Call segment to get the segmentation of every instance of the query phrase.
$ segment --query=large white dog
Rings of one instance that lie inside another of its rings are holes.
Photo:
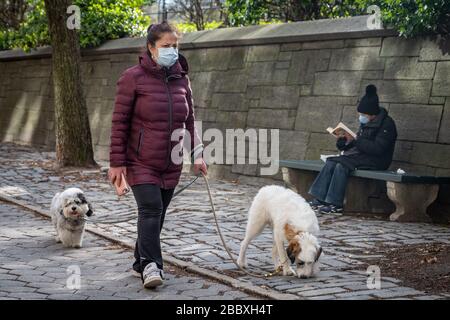
[[[272,185],[261,188],[255,197],[250,207],[245,237],[241,244],[240,253],[238,259],[238,264],[242,267],[247,267],[246,256],[246,251],[250,241],[260,234],[267,225],[271,226],[273,230],[273,241],[272,256],[276,269],[281,265],[283,269],[283,275],[295,274],[301,278],[307,278],[313,276],[319,272],[319,264],[318,260],[322,252],[322,249],[316,237],[319,232],[319,227],[317,218],[310,206],[302,197],[293,191],[280,186]],[[291,263],[296,263],[296,272],[290,267]],[[287,249],[284,248],[284,240],[287,240],[288,244]]]
[[[60,193],[58,193],[53,197],[51,205],[51,218],[56,230],[56,242],[61,242],[66,247],[81,248],[83,239],[85,224],[85,217],[93,215],[91,204],[86,199],[82,190],[78,188],[69,188]]]

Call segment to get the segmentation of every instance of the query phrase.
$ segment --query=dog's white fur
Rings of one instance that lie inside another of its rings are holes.
[[[317,238],[319,231],[319,225],[315,213],[307,202],[299,195],[293,191],[280,186],[272,185],[261,188],[255,197],[249,210],[248,220],[245,237],[241,244],[240,253],[238,259],[238,264],[245,268],[247,265],[245,254],[248,246],[252,239],[259,235],[268,224],[272,227],[273,235],[273,241],[272,256],[276,269],[281,265],[283,269],[283,275],[296,274],[298,277],[305,278],[313,276],[319,272],[319,264],[318,259],[322,251]],[[297,267],[295,272],[290,266],[291,262],[296,263]],[[288,247],[285,251],[284,244],[284,239],[290,243]]]
[[[86,199],[82,190],[78,188],[69,188],[55,195],[52,200],[51,205],[51,214],[52,222],[56,230],[56,242],[61,242],[66,247],[81,248],[84,234],[85,224],[85,216],[92,216],[92,209],[90,204]]]

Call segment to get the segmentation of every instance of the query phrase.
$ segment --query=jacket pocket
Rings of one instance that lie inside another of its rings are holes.
[[[143,137],[143,130],[142,127],[139,131],[138,146],[137,144],[136,152],[138,157],[139,157],[139,153],[141,148]]]

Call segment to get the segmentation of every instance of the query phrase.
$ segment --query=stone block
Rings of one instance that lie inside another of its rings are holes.
[[[235,111],[243,111],[248,110],[248,106],[247,102],[245,98],[245,94],[241,93],[214,93],[212,97],[212,108],[216,108],[220,110]]]
[[[195,74],[195,75],[191,80],[191,87],[193,94],[194,105],[197,106],[204,107],[204,108],[209,106],[216,82],[217,77],[215,72],[200,72]]]
[[[228,66],[231,59],[231,47],[227,47],[223,48],[207,48],[203,60],[203,64],[200,65],[202,70],[209,71],[218,70],[222,71],[228,69]]]
[[[352,39],[346,39],[344,43],[345,48],[346,47],[367,47],[376,46],[380,47],[382,42],[382,38],[378,37],[374,38],[370,38]]]
[[[302,43],[300,42],[296,42],[292,43],[285,43],[281,45],[280,51],[297,51],[302,49]]]
[[[311,84],[313,81],[315,72],[320,71],[327,71],[330,55],[330,50],[312,50],[310,51],[301,51],[293,52],[288,76],[288,84]]]
[[[279,155],[280,159],[290,159],[301,160],[305,158],[307,148],[310,134],[304,131],[290,130],[280,130],[279,135],[279,151],[280,149]]]
[[[363,80],[360,92],[356,95],[360,97],[364,95],[366,86],[372,84],[376,85],[380,102],[409,103],[420,104],[424,104],[428,103],[432,84],[431,80]]]
[[[419,60],[422,61],[435,61],[450,60],[450,53],[446,52],[445,55],[442,51],[439,46],[439,39],[434,39],[430,38],[424,40],[420,52]]]
[[[357,106],[355,105],[347,105],[343,107],[343,109],[341,121],[342,122],[348,127],[356,133],[359,128],[360,124],[358,119],[359,115],[357,111]],[[330,126],[332,126],[331,123]]]
[[[421,42],[414,39],[409,39],[397,37],[388,37],[383,39],[383,41],[380,56],[419,56],[420,46],[421,48]]]
[[[322,150],[331,150],[336,152],[337,154],[336,144],[336,140],[334,137],[327,133],[311,133],[309,140],[308,147],[308,149],[313,149],[311,148]]]
[[[230,69],[240,69],[244,68],[246,55],[247,55],[248,47],[231,47],[231,52],[230,54],[231,56],[228,67]]]
[[[278,61],[290,61],[292,57],[292,51],[280,51],[279,55],[278,56]]]
[[[379,79],[383,79],[383,75],[384,71],[382,70],[371,70],[367,71],[367,70],[362,72],[362,79],[367,79],[372,80]]]
[[[442,105],[445,104],[445,99],[446,101],[445,97],[435,97],[431,96],[428,103],[431,104],[438,104]]]
[[[216,121],[217,110],[212,110],[208,108],[196,108],[195,111],[195,116],[197,120],[206,121]]]
[[[299,103],[295,125],[295,129],[298,130],[313,132],[325,132],[326,128],[336,125],[340,121],[343,107],[336,103],[336,99],[333,97],[317,97],[301,97]]]
[[[338,96],[357,96],[359,91],[360,86],[362,77],[361,71],[331,71],[329,72],[319,72],[315,74],[313,90],[313,95]]]
[[[328,70],[382,70],[384,67],[384,58],[379,58],[379,47],[358,47],[356,48],[351,48],[337,49],[332,51],[330,65]]]
[[[217,111],[216,121],[220,124],[221,124],[228,128],[244,128],[246,124],[246,122],[247,112],[229,111]]]
[[[290,61],[280,61],[276,63],[275,68],[278,69],[289,69],[290,65]]]
[[[248,111],[247,122],[247,127],[271,128],[288,129],[293,129],[295,120],[295,116],[296,110],[284,110],[262,109],[251,109]]]
[[[237,70],[229,70],[220,74],[220,76],[216,76],[215,83],[214,92],[221,92],[225,93],[230,92],[245,92],[247,87],[247,83],[250,83],[250,80],[248,80],[247,75],[243,71],[235,69]]]
[[[286,82],[288,74],[288,69],[275,69],[276,62],[254,62],[256,63],[251,63],[248,69],[248,85],[284,85]]]
[[[247,55],[247,61],[249,62],[268,61],[272,61],[277,60],[280,49],[280,45],[276,44],[273,44],[269,45],[261,45],[253,46],[249,47],[249,49]]]
[[[302,48],[303,50],[318,49],[328,49],[343,48],[344,46],[344,40],[331,40],[327,41],[322,41],[304,42]]]
[[[262,108],[269,108],[280,109],[291,108],[296,109],[298,105],[299,95],[299,86],[275,86],[266,88],[261,91],[259,107]]]
[[[389,114],[394,120],[396,124],[398,135],[398,139],[404,140],[430,142],[436,142],[439,130],[439,126],[443,107],[442,105],[430,105],[408,104],[391,104],[389,110]]]
[[[432,95],[435,96],[450,96],[450,61],[445,61],[441,62],[437,62],[435,75],[433,83]]]
[[[411,154],[413,151],[413,144],[411,141],[407,141],[397,140],[396,143],[394,152],[393,159],[400,162],[409,162],[411,158]]]
[[[450,144],[450,98],[447,98],[444,107],[442,118],[441,120],[439,134],[438,139],[438,143],[445,143]]]
[[[413,149],[411,153],[410,162],[414,164],[442,168],[450,168],[450,145],[444,144],[438,144],[419,142],[413,142]]]
[[[411,80],[419,79],[432,79],[434,75],[435,66],[435,62],[419,62],[417,57],[408,58],[404,57],[393,57],[391,58],[387,58],[384,73],[384,79],[413,79]]]

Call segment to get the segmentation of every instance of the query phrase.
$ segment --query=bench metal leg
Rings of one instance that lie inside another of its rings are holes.
[[[429,205],[436,199],[440,185],[434,184],[414,184],[398,183],[387,181],[387,193],[389,197],[396,205],[396,211],[390,215],[390,221],[411,222],[431,222],[431,218],[426,212]]]

